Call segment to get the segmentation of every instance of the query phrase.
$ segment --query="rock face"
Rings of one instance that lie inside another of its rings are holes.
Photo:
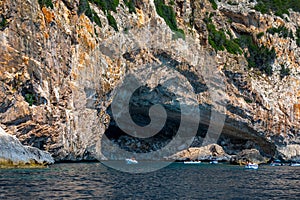
[[[245,148],[257,148],[264,156],[298,159],[300,154],[297,149],[290,154],[290,148],[300,144],[299,122],[300,118],[300,86],[299,75],[300,49],[297,44],[300,13],[290,11],[289,17],[281,17],[269,14],[262,14],[254,9],[255,3],[247,1],[216,1],[218,8],[214,9],[210,1],[179,0],[171,1],[144,0],[140,1],[129,1],[131,6],[121,0],[117,6],[106,10],[88,0],[52,0],[42,5],[38,3],[43,1],[3,0],[0,4],[0,124],[13,134],[23,143],[50,152],[56,160],[86,160],[115,158],[112,152],[118,152],[118,148],[137,153],[153,152],[165,146],[175,137],[182,119],[181,108],[197,102],[200,112],[199,126],[195,134],[198,139],[193,143],[184,137],[178,137],[176,142],[170,149],[170,154],[188,148],[191,143],[194,147],[219,142],[226,151],[235,153]],[[145,139],[134,139],[127,134],[133,133],[134,129],[125,131],[118,126],[111,107],[117,91],[124,83],[128,74],[133,74],[137,79],[146,81],[132,95],[130,100],[132,120],[142,127],[150,123],[149,112],[150,107],[158,103],[163,104],[168,116],[167,122],[158,136]],[[236,47],[227,45],[244,38],[254,44],[244,48],[240,43],[242,53],[232,53]],[[260,53],[270,52],[270,58],[254,59],[254,65],[250,58],[254,47],[263,47]],[[279,34],[266,31],[270,28],[286,27],[291,33],[289,37],[283,37]],[[174,10],[174,16],[164,16],[159,11],[162,3],[170,9]],[[186,134],[192,137],[194,125],[186,124]],[[199,116],[190,115],[190,123],[195,124]],[[214,35],[227,38],[214,43]],[[177,96],[173,93],[179,86],[183,88]],[[223,42],[226,47],[215,48]],[[277,55],[273,60],[272,52]],[[185,34],[183,41],[182,30]],[[265,59],[271,63],[264,63]]]
[[[247,161],[258,164],[267,163],[270,159],[263,157],[257,149],[246,149],[240,152],[236,155],[231,157],[230,162],[233,164],[245,165],[247,162]]]
[[[0,129],[0,168],[5,167],[31,167],[42,166],[55,163],[54,162],[54,160],[48,152],[42,151],[36,148],[28,146],[23,146],[18,139],[11,135],[6,133],[1,127]]]
[[[278,150],[282,160],[290,161],[294,161],[296,162],[300,160],[300,155],[299,157],[300,151],[300,145],[294,144],[290,144],[292,145],[287,145],[286,147],[280,148]]]
[[[181,151],[170,157],[169,159],[176,160],[194,160],[209,161],[213,160],[224,161],[229,161],[231,156],[230,156],[227,154],[225,152],[222,147],[216,144],[212,144],[210,145],[209,145],[201,147],[195,147],[189,148],[186,150]]]

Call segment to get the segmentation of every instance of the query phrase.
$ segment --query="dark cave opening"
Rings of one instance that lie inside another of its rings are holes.
[[[163,147],[170,142],[175,135],[178,130],[180,123],[180,115],[171,110],[174,105],[178,110],[179,101],[172,101],[173,95],[166,95],[166,89],[160,85],[156,86],[153,90],[146,86],[143,86],[137,89],[132,95],[129,105],[129,112],[132,119],[135,124],[141,127],[144,127],[151,123],[151,120],[149,116],[149,111],[152,106],[156,104],[159,104],[163,106],[167,114],[166,122],[161,130],[156,134],[151,137],[147,138],[140,138],[138,132],[136,132],[136,137],[133,136],[120,129],[116,122],[112,113],[111,107],[108,108],[108,112],[111,116],[111,120],[108,128],[105,133],[106,137],[115,144],[116,144],[121,148],[129,152],[141,153],[145,153],[158,150]],[[180,106],[179,109],[180,112]]]

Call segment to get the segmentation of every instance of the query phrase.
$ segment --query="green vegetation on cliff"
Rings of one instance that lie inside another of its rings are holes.
[[[134,0],[124,0],[125,5],[129,8],[129,12],[132,13],[136,13],[135,4],[134,5]]]
[[[119,0],[90,0],[90,2],[94,3],[101,8],[101,9],[106,15],[109,25],[116,31],[118,31],[117,23],[115,19],[111,14],[111,10],[112,11],[116,13],[117,11],[116,9],[119,4]]]
[[[263,45],[259,46],[255,43],[251,35],[241,35],[241,37],[234,40],[240,45],[240,47],[244,49],[248,49],[248,51],[244,54],[248,62],[248,67],[250,68],[254,68],[258,69],[263,72],[267,75],[269,76],[273,74],[272,66],[271,65],[274,61],[276,57],[276,53],[274,47],[270,49],[267,47]]]
[[[271,34],[279,33],[278,34],[278,36],[281,37],[286,38],[288,37],[293,38],[293,34],[291,30],[290,32],[288,28],[287,30],[287,28],[283,26],[279,26],[278,28],[273,27],[268,29],[267,32]]]
[[[107,18],[109,25],[114,28],[115,31],[118,31],[118,28],[117,23],[115,19],[111,14],[112,11],[117,13],[117,9],[116,9],[119,4],[119,0],[80,0],[79,4],[78,13],[78,14],[82,14],[83,13],[93,22],[94,22],[101,27],[101,22],[99,17],[95,11],[90,8],[89,3],[93,3],[95,4],[103,11]],[[174,38],[185,38],[185,35],[183,30],[178,28],[176,20],[176,16],[174,11],[172,7],[170,6],[165,5],[165,4],[164,0],[154,0],[156,10],[159,16],[163,18],[166,23],[174,33],[175,33]],[[124,0],[125,5],[129,8],[129,12],[131,13],[135,13],[136,12],[134,0]],[[41,1],[51,1],[49,0],[38,0]]]
[[[258,69],[264,73],[269,76],[273,74],[272,66],[271,66],[274,61],[276,57],[276,53],[274,48],[270,49],[265,46],[261,45],[261,46],[257,45],[251,35],[242,35],[238,38],[232,40],[232,35],[229,31],[227,34],[231,37],[228,40],[225,33],[223,30],[217,30],[210,17],[206,17],[204,21],[205,21],[207,25],[208,35],[208,41],[211,46],[217,51],[223,51],[226,49],[229,53],[234,54],[242,54],[244,49],[244,55],[247,60],[249,68],[254,68]],[[284,27],[277,28],[272,28],[267,31],[272,34],[277,33],[282,35],[283,37],[287,37],[294,34]],[[283,68],[281,71],[281,75],[285,76],[288,72],[288,69]],[[257,38],[263,37],[264,32],[257,34]]]
[[[102,27],[102,25],[99,17],[95,11],[93,9],[92,12],[92,21],[93,21],[100,27]]]
[[[39,5],[42,7],[44,6],[52,9],[54,8],[53,4],[51,0],[38,0]]]
[[[2,30],[7,26],[7,22],[6,18],[2,15],[0,19],[1,19],[0,24],[0,30]]]
[[[102,9],[105,14],[106,14],[110,11],[117,12],[117,10],[116,9],[119,4],[119,0],[90,0],[91,3],[94,3]]]
[[[114,28],[115,31],[118,31],[117,23],[114,17],[109,13],[107,15],[108,22],[110,26]]]
[[[30,93],[26,93],[28,94],[25,94],[25,101],[28,102],[29,106],[32,106],[35,102],[35,98],[34,94]]]
[[[209,44],[217,51],[222,51],[226,49],[229,53],[234,54],[242,54],[242,51],[239,46],[235,41],[227,39],[225,33],[222,31],[216,30],[216,28],[212,23],[208,23],[207,26],[207,28],[209,32],[209,38],[208,36]]]
[[[296,42],[298,47],[300,47],[300,29],[299,27],[296,31],[296,38],[297,36]]]
[[[261,32],[257,34],[257,39],[260,39],[263,35],[264,37],[264,32]]]
[[[283,14],[289,14],[288,8],[289,10],[290,8],[297,12],[300,12],[300,1],[298,0],[258,0],[256,5],[255,8],[258,12],[259,11],[264,14],[266,13],[270,13],[272,11],[275,15],[283,17]]]
[[[90,19],[90,21],[94,22],[100,27],[102,27],[101,21],[99,17],[96,12],[92,9],[90,8],[89,3],[90,2],[96,4],[105,14],[107,18],[109,25],[114,28],[115,31],[118,31],[118,29],[116,21],[114,17],[112,16],[110,12],[113,11],[113,12],[117,12],[117,10],[116,9],[119,4],[119,0],[80,0],[79,3],[78,9],[78,13],[79,15],[83,13]]]
[[[215,0],[209,0],[212,5],[212,7],[215,11],[218,7],[217,4],[216,5]]]
[[[284,65],[281,65],[280,76],[282,78],[286,76],[290,75],[290,69],[285,67]]]
[[[164,0],[154,0],[155,5],[156,9],[158,15],[163,18],[166,23],[175,34],[175,37],[178,38],[185,38],[184,31],[178,28],[176,20],[176,16],[174,11],[172,7],[170,6],[165,5],[165,4]]]
[[[85,13],[87,10],[91,10],[91,9],[89,5],[88,0],[80,0],[79,3],[77,14],[80,15],[84,13],[87,14]]]
[[[102,25],[99,17],[96,12],[92,9],[91,9],[87,0],[80,0],[78,10],[78,14],[80,14],[84,13],[90,20],[90,21],[94,22],[100,27],[102,27]]]

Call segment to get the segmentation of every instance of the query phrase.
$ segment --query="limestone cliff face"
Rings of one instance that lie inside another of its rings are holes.
[[[171,112],[171,117],[161,136],[153,139],[138,141],[127,136],[118,129],[112,115],[110,106],[116,94],[116,90],[122,83],[127,74],[132,73],[138,77],[153,66],[163,66],[174,70],[180,74],[177,78],[179,82],[188,80],[192,86],[201,112],[200,128],[194,146],[201,144],[210,123],[210,110],[213,106],[220,113],[226,113],[226,119],[219,142],[227,152],[233,154],[244,148],[256,148],[266,155],[280,157],[287,160],[300,158],[299,124],[300,116],[299,89],[300,85],[299,76],[300,49],[297,43],[297,31],[300,25],[299,13],[291,11],[289,16],[281,17],[270,14],[263,14],[253,9],[255,4],[249,1],[235,1],[234,5],[226,1],[216,1],[218,9],[214,9],[208,0],[199,1],[187,0],[165,1],[164,5],[174,10],[177,24],[175,28],[162,17],[158,11],[160,1],[147,0],[139,1],[120,1],[115,10],[105,10],[91,1],[67,0],[52,0],[53,6],[40,3],[49,1],[40,1],[2,0],[0,4],[1,27],[0,34],[0,125],[8,132],[17,136],[22,143],[48,151],[58,160],[83,160],[113,158],[110,154],[117,147],[113,145],[103,150],[103,136],[105,132],[115,145],[132,151],[136,148],[151,151],[158,149],[175,134],[173,128],[180,122],[178,106],[174,95],[160,87],[160,82],[150,78],[138,94],[130,100],[134,108],[133,118],[141,124],[147,119],[145,108],[158,102],[166,104],[167,111]],[[229,47],[217,51],[212,44],[214,28],[216,32],[222,31],[227,41],[233,41],[237,44],[239,38],[250,36],[252,43],[258,47],[265,46],[269,51],[273,46],[276,56],[266,67],[263,59],[262,66],[249,67],[251,46],[244,47],[241,43],[239,48],[243,53],[232,53]],[[222,95],[226,110],[218,109],[208,89]],[[210,70],[222,78],[223,83],[213,80],[208,87],[205,69],[210,64]],[[269,28],[285,26],[292,34],[288,37],[283,37],[278,33],[270,33]],[[165,80],[173,78],[168,70],[153,68]],[[190,98],[189,93],[182,92],[179,98]],[[179,146],[178,150],[189,148],[187,144]],[[92,11],[92,18],[86,11],[89,7]],[[182,29],[185,34],[185,40],[181,39]],[[225,91],[220,89],[220,84],[224,85]],[[195,56],[200,62],[195,63]]]

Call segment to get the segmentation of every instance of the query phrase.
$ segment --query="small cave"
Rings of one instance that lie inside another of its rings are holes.
[[[245,149],[248,149],[257,148],[257,145],[252,141],[248,139],[246,139],[235,137],[229,136],[225,134],[222,134],[219,139],[218,142],[219,145],[222,146],[225,152],[230,155],[234,155],[240,152]]]
[[[25,139],[26,140],[22,140],[22,144],[27,145],[38,148],[38,149],[45,150],[45,146],[47,145],[47,141],[49,141],[50,136],[37,136],[33,134],[30,134],[30,137]]]
[[[273,157],[275,154],[275,150],[276,148],[274,144],[261,137],[255,137],[248,135],[248,136],[243,133],[233,136],[235,135],[228,134],[224,132],[220,135],[218,142],[219,145],[222,146],[225,152],[230,155],[235,155],[245,150],[255,149],[259,151],[262,156],[269,157]]]
[[[46,104],[47,102],[47,100],[43,97],[38,94],[34,89],[33,84],[31,82],[27,81],[23,87],[21,91],[21,93],[25,100],[29,105],[30,106],[35,105],[37,106],[42,104]]]
[[[147,153],[152,151],[156,151],[162,148],[170,142],[176,133],[177,131],[171,130],[173,129],[178,129],[179,123],[169,122],[168,123],[168,119],[165,125],[162,130],[155,135],[151,137],[147,138],[142,138],[134,137],[128,134],[119,128],[115,123],[111,123],[105,133],[105,134],[113,143],[118,145],[120,148],[129,152],[140,153]]]

